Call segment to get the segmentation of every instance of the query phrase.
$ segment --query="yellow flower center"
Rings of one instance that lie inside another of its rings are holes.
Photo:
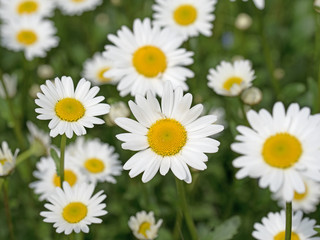
[[[182,5],[175,9],[174,14],[173,12],[173,17],[176,23],[180,25],[185,26],[189,25],[195,22],[197,18],[197,11],[195,7],[189,4],[184,4],[186,5]]]
[[[300,141],[295,137],[287,133],[279,133],[269,137],[265,142],[263,146],[262,153],[265,162],[270,165],[274,167],[281,168],[286,168],[290,167],[299,160],[302,153],[302,147]]]
[[[150,229],[151,224],[148,222],[142,222],[140,226],[139,227],[138,233],[142,234],[145,238],[149,238],[148,237],[146,233],[146,231]]]
[[[281,231],[283,232],[279,232],[275,237],[274,235],[274,240],[285,240],[285,231]],[[300,240],[300,237],[294,232],[292,232],[291,235],[291,240]]]
[[[94,173],[98,173],[103,172],[104,168],[105,170],[105,166],[103,162],[103,161],[97,158],[91,158],[87,160],[86,160],[84,164],[84,166],[89,172]]]
[[[148,132],[147,137],[149,145],[153,151],[159,155],[164,156],[171,156],[176,154],[180,152],[180,151],[186,143],[187,139],[187,133],[184,127],[177,121],[173,119],[162,119],[155,122],[150,128]]]
[[[87,206],[80,202],[72,202],[70,203],[64,207],[62,213],[63,218],[69,223],[78,223],[86,217],[88,211]]]
[[[85,113],[85,109],[82,103],[79,101],[73,98],[65,98],[58,101],[55,106],[55,111],[58,117],[62,120],[70,122],[74,122],[78,120],[83,117]]]
[[[18,14],[22,15],[23,14],[31,14],[35,13],[38,9],[38,7],[39,7],[37,2],[36,1],[28,0],[29,1],[24,1],[20,3],[17,7],[17,10]]]
[[[132,61],[133,65],[137,71],[139,73],[145,76],[150,78],[155,77],[164,72],[165,71],[167,66],[166,57],[163,51],[157,47],[148,45],[146,46],[141,47],[134,52]]]
[[[34,31],[30,30],[21,30],[21,31],[17,33],[16,38],[19,43],[23,45],[28,46],[34,44],[37,40],[38,39],[37,35]]]
[[[230,90],[234,84],[240,85],[242,83],[243,79],[239,77],[232,77],[228,79],[224,82],[223,87],[225,90],[230,91]]]
[[[2,158],[1,160],[0,158],[0,164],[3,165],[7,162],[7,159],[6,158]]]
[[[306,183],[305,185],[305,192],[303,193],[297,193],[295,190],[294,195],[294,200],[299,201],[303,200],[308,194],[308,189]]]
[[[110,67],[106,67],[102,68],[99,72],[98,70],[97,77],[98,78],[100,82],[106,83],[112,80],[110,79],[112,78],[108,78],[104,77],[104,73],[110,69]]]
[[[77,182],[77,175],[71,170],[64,170],[64,181],[68,182],[71,187]],[[56,173],[53,178],[53,184],[57,187],[61,187],[60,180],[60,178]]]

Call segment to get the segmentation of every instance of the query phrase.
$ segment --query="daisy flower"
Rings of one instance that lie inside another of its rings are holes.
[[[27,124],[28,129],[30,134],[28,135],[28,139],[31,145],[35,143],[39,149],[38,150],[39,153],[44,153],[48,156],[50,152],[51,140],[50,136],[42,130],[38,128],[35,124],[30,121],[28,121]]]
[[[294,194],[292,202],[292,206],[293,210],[298,211],[296,210],[301,210],[306,213],[314,212],[317,208],[317,206],[320,200],[320,183],[314,181],[310,179],[303,177],[303,181],[305,185],[305,192],[301,193],[294,192]],[[282,207],[286,206],[285,205],[285,201],[283,200],[282,193],[282,189],[279,190],[279,191],[274,194],[273,193],[273,198],[278,201],[278,205]]]
[[[112,62],[106,58],[100,53],[96,53],[93,57],[92,59],[88,59],[84,64],[84,70],[82,76],[88,80],[90,80],[93,84],[98,85],[114,83],[115,81],[114,79],[105,77],[104,74],[106,72],[110,69],[112,68]]]
[[[57,0],[57,5],[61,10],[63,14],[68,15],[81,15],[83,12],[93,10],[104,1],[100,0]]]
[[[105,201],[106,196],[101,190],[93,196],[92,195],[94,191],[94,184],[89,185],[85,183],[78,185],[73,188],[71,188],[67,182],[63,182],[63,190],[59,187],[55,189],[55,193],[50,196],[48,200],[50,203],[45,204],[45,207],[50,211],[43,211],[39,214],[44,217],[45,217],[44,222],[53,223],[57,233],[63,233],[67,235],[73,232],[78,233],[81,231],[85,233],[89,233],[89,226],[93,223],[100,223],[103,221],[98,217],[108,214],[105,210],[106,204],[101,202]]]
[[[214,153],[218,151],[219,141],[207,137],[223,131],[223,126],[219,125],[213,124],[218,118],[213,115],[209,115],[198,118],[203,110],[203,106],[199,104],[191,108],[192,95],[188,93],[184,95],[182,88],[177,88],[174,92],[169,81],[165,84],[164,94],[161,101],[161,107],[155,96],[149,91],[147,95],[147,99],[137,94],[135,102],[129,100],[129,106],[133,114],[138,121],[127,118],[118,118],[115,120],[116,124],[131,133],[118,134],[116,137],[123,142],[122,148],[140,152],[133,155],[125,164],[123,168],[127,170],[131,169],[129,173],[130,177],[134,177],[143,172],[142,181],[147,182],[153,178],[160,168],[160,175],[166,175],[170,168],[178,179],[191,183],[192,180],[188,165],[199,170],[203,170],[207,167],[205,163],[209,158],[203,153]]]
[[[51,21],[42,19],[36,16],[23,16],[15,21],[11,21],[4,23],[1,27],[2,45],[7,48],[14,51],[24,51],[25,56],[27,60],[31,60],[35,57],[45,57],[47,52],[52,48],[57,46],[59,41],[58,37],[54,36],[56,33],[56,29]]]
[[[189,88],[185,82],[187,78],[193,77],[194,73],[190,70],[184,67],[193,63],[192,57],[193,53],[178,47],[183,43],[183,38],[168,28],[162,29],[157,25],[152,26],[150,19],[147,18],[142,21],[138,19],[135,20],[133,26],[133,32],[124,26],[117,32],[117,36],[109,34],[108,39],[115,45],[109,45],[105,46],[106,51],[102,54],[114,63],[114,67],[104,74],[104,76],[119,79],[117,88],[120,92],[121,97],[130,93],[133,97],[138,94],[145,95],[149,89],[155,94],[162,96],[165,81],[170,81],[174,87],[180,86],[186,91]]]
[[[29,16],[37,16],[42,18],[52,16],[53,11],[55,6],[54,1],[50,0],[0,0],[0,6],[1,4],[0,13],[0,17],[5,20],[11,20],[14,18],[18,18],[22,16],[28,15]]]
[[[50,132],[50,137],[55,137],[59,134],[61,135],[65,134],[68,138],[72,137],[74,132],[78,136],[86,134],[86,128],[84,127],[91,128],[96,124],[104,124],[103,120],[96,117],[97,116],[107,114],[109,111],[110,105],[99,102],[104,100],[103,96],[95,97],[99,91],[99,87],[95,86],[90,89],[91,83],[82,78],[77,85],[76,89],[74,89],[73,81],[71,77],[62,76],[61,80],[56,77],[54,83],[49,80],[44,84],[40,86],[42,93],[37,94],[38,98],[34,102],[41,108],[36,108],[35,111],[40,114],[36,118],[43,120],[51,120],[49,124]]]
[[[179,33],[183,36],[185,40],[189,37],[194,37],[202,34],[208,37],[212,35],[212,29],[213,25],[212,22],[215,18],[214,14],[213,14],[217,0],[156,0],[156,3],[152,7],[155,12],[153,15],[155,25],[156,23],[163,27],[168,27],[175,31]]]
[[[4,177],[9,175],[13,170],[16,164],[16,158],[19,151],[19,149],[16,149],[14,154],[12,154],[11,150],[10,150],[6,141],[3,141],[1,145],[0,152],[0,177]]]
[[[231,145],[232,150],[243,155],[233,160],[233,165],[240,169],[235,176],[240,179],[246,177],[259,178],[259,186],[263,188],[270,187],[271,192],[275,192],[282,188],[283,199],[287,202],[292,200],[294,196],[294,192],[301,194],[305,192],[305,185],[302,178],[302,175],[309,177],[317,181],[320,180],[319,172],[320,168],[318,156],[320,155],[320,115],[310,115],[310,109],[306,107],[300,109],[298,103],[291,104],[286,113],[284,106],[281,102],[277,102],[274,106],[272,115],[264,109],[260,110],[258,113],[251,109],[247,114],[247,119],[252,128],[238,125],[237,129],[241,135],[236,136],[237,143]]]
[[[255,239],[262,240],[283,240],[285,237],[285,211],[283,210],[279,213],[269,213],[267,217],[262,218],[262,223],[254,223],[254,230],[252,235]],[[291,240],[320,240],[320,237],[312,237],[318,233],[314,229],[316,222],[315,220],[307,218],[302,218],[304,214],[300,211],[293,214],[292,225],[292,229]]]
[[[244,90],[251,86],[251,82],[255,79],[254,72],[252,69],[251,64],[248,60],[237,60],[232,63],[223,61],[214,69],[211,68],[207,77],[209,81],[208,86],[214,90],[217,94],[227,96],[236,96],[240,94]]]
[[[88,177],[89,181],[95,184],[98,182],[106,182],[116,183],[114,176],[118,176],[121,175],[122,166],[119,160],[118,161],[119,155],[116,153],[114,153],[114,147],[102,142],[98,139],[89,140],[85,140],[84,137],[78,137],[76,141],[73,146],[69,147],[70,151],[71,159],[85,174]]]
[[[39,199],[41,201],[48,198],[55,190],[55,188],[61,186],[60,182],[60,178],[57,173],[56,165],[54,161],[51,157],[42,157],[39,162],[37,162],[36,166],[37,170],[33,172],[33,176],[38,180],[31,183],[30,186],[36,194],[40,195]],[[77,167],[76,165],[71,162],[67,154],[66,159],[69,161],[65,161],[64,176],[65,181],[68,182],[69,186],[73,188],[73,187],[87,181],[86,179]]]
[[[257,8],[261,10],[265,8],[265,0],[253,0],[254,3]],[[233,2],[236,0],[229,0]],[[241,1],[245,1],[245,2],[249,0],[243,0]]]
[[[6,99],[6,95],[5,90],[6,88],[8,95],[9,98],[13,98],[16,94],[17,90],[17,76],[15,75],[3,74],[2,77],[5,85],[4,87],[1,81],[0,84],[0,97],[4,99]]]
[[[162,219],[159,219],[157,223],[155,221],[154,214],[152,211],[148,213],[144,212],[146,211],[136,212],[136,216],[131,216],[129,220],[128,224],[134,235],[137,239],[142,240],[152,240],[156,238],[158,233],[158,231],[162,223]]]

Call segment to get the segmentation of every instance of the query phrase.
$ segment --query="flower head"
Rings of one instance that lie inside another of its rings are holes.
[[[61,10],[63,14],[68,15],[81,15],[83,12],[93,10],[104,1],[100,0],[57,0],[57,5]]]
[[[68,138],[72,137],[74,132],[78,136],[86,134],[86,130],[85,127],[92,128],[96,124],[104,124],[103,120],[96,117],[97,116],[107,114],[109,111],[110,105],[99,102],[104,100],[103,96],[95,97],[99,91],[99,87],[96,86],[91,88],[90,82],[83,79],[80,80],[75,89],[71,77],[62,76],[61,80],[56,77],[54,83],[49,80],[46,81],[46,84],[40,86],[42,93],[38,93],[38,98],[34,102],[41,108],[36,108],[35,111],[40,114],[36,118],[43,120],[51,120],[49,124],[50,132],[50,136],[55,137],[59,134],[61,135],[65,134]]]
[[[10,150],[6,141],[3,141],[1,145],[0,152],[0,177],[5,177],[9,175],[13,170],[16,164],[16,158],[19,151],[20,150],[16,149],[14,154],[12,154],[11,150]]]
[[[261,10],[265,8],[265,0],[253,0],[254,3],[257,8]],[[233,2],[236,0],[229,0]],[[247,0],[241,0],[244,1],[249,1]]]
[[[30,134],[28,135],[28,139],[31,145],[36,144],[37,146],[39,155],[46,154],[44,155],[49,155],[50,148],[51,144],[51,139],[49,135],[42,130],[38,128],[35,124],[30,121],[28,121],[27,124],[28,129]]]

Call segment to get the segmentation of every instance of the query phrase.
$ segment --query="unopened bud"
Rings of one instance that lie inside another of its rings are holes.
[[[130,115],[130,111],[126,104],[125,103],[120,101],[121,102],[115,102],[117,103],[110,104],[110,110],[109,114],[106,115],[105,120],[107,124],[107,125],[112,126],[116,125],[115,124],[115,119],[119,117],[127,117]]]
[[[251,87],[243,91],[241,98],[244,103],[248,105],[255,105],[259,103],[262,99],[262,93],[260,89],[255,87]]]
[[[38,67],[37,72],[38,76],[43,79],[51,79],[53,77],[54,73],[54,72],[53,68],[49,65],[43,64]]]
[[[249,28],[252,24],[252,19],[248,14],[244,13],[240,13],[237,17],[235,21],[235,24],[236,28],[237,28],[241,30],[245,30]]]

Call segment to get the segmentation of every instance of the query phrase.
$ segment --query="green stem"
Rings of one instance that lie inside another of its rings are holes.
[[[14,240],[15,239],[14,234],[12,220],[10,210],[9,204],[8,189],[7,183],[8,184],[5,180],[4,185],[2,189],[3,191],[4,202],[5,212],[8,226],[10,238],[10,240]]]
[[[286,202],[286,222],[285,227],[286,225],[285,232],[285,240],[291,240],[292,223],[292,202]]]
[[[182,217],[182,213],[180,211],[176,216],[176,218],[174,230],[173,235],[173,239],[178,240],[184,239],[183,238],[181,230]]]
[[[180,201],[181,211],[183,214],[187,225],[190,233],[191,235],[191,239],[194,240],[198,240],[197,232],[191,214],[190,214],[186,199],[185,189],[184,186],[184,182],[176,178],[176,183],[178,195]]]
[[[61,188],[63,187],[64,177],[64,159],[66,143],[66,136],[64,133],[61,137],[60,152],[60,180]]]
[[[31,148],[18,155],[17,159],[16,160],[16,166],[17,166],[23,162],[24,161],[31,157],[35,152],[35,150],[32,146]]]

